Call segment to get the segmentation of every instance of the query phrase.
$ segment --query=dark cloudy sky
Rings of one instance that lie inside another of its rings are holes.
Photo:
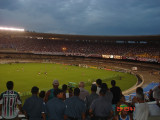
[[[147,35],[160,34],[160,0],[0,0],[0,26],[6,26],[24,28],[27,30],[32,31],[49,33],[68,34],[94,35]]]

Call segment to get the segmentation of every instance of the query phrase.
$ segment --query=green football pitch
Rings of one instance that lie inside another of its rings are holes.
[[[110,82],[112,79],[116,80],[117,84],[122,90],[122,91],[127,89],[131,87],[137,82],[137,78],[133,75],[126,73],[111,71],[100,69],[90,68],[86,68],[75,66],[59,64],[43,63],[15,63],[17,64],[11,63],[13,64],[0,64],[0,93],[6,90],[6,82],[9,81],[13,81],[14,83],[14,90],[19,92],[22,95],[26,93],[30,93],[31,87],[36,86],[40,88],[40,90],[44,90],[47,91],[47,90],[52,88],[52,83],[54,79],[55,79],[59,80],[60,86],[64,84],[68,84],[68,82],[74,82],[78,84],[80,81],[84,81],[86,84],[85,88],[89,91],[90,91],[90,87],[92,83],[93,82],[97,79],[99,78],[103,80],[103,82],[107,83],[109,88],[111,87]]]

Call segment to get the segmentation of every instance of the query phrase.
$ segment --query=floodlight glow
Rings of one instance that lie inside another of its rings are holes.
[[[0,30],[4,30],[13,31],[19,31],[23,32],[24,30],[25,29],[14,28],[2,27],[0,27]]]

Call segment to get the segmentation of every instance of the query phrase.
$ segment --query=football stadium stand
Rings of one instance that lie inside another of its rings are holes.
[[[59,55],[72,56],[96,57],[106,58],[117,59],[126,59],[139,61],[154,62],[160,62],[160,35],[154,36],[99,36],[69,35],[51,34],[41,33],[23,32],[25,33],[11,32],[6,32],[0,31],[0,51],[8,51],[21,52],[37,54]]]

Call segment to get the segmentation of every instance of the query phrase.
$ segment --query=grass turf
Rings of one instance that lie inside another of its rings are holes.
[[[127,89],[131,87],[136,83],[137,79],[136,77],[128,73],[117,72],[91,68],[84,68],[76,66],[72,66],[59,64],[41,63],[19,63],[15,64],[0,64],[0,93],[6,90],[6,82],[9,81],[13,81],[14,83],[14,90],[20,92],[21,94],[24,93],[30,92],[30,91],[33,86],[37,86],[42,90],[47,90],[51,88],[52,88],[52,83],[54,79],[58,79],[60,83],[60,85],[64,84],[68,84],[68,82],[74,82],[78,84],[81,80],[82,81],[86,82],[86,88],[89,92],[90,91],[90,87],[92,82],[99,78],[101,78],[104,82],[108,84],[108,87],[111,87],[110,82],[112,79],[116,80],[117,84],[122,90],[122,91]]]

